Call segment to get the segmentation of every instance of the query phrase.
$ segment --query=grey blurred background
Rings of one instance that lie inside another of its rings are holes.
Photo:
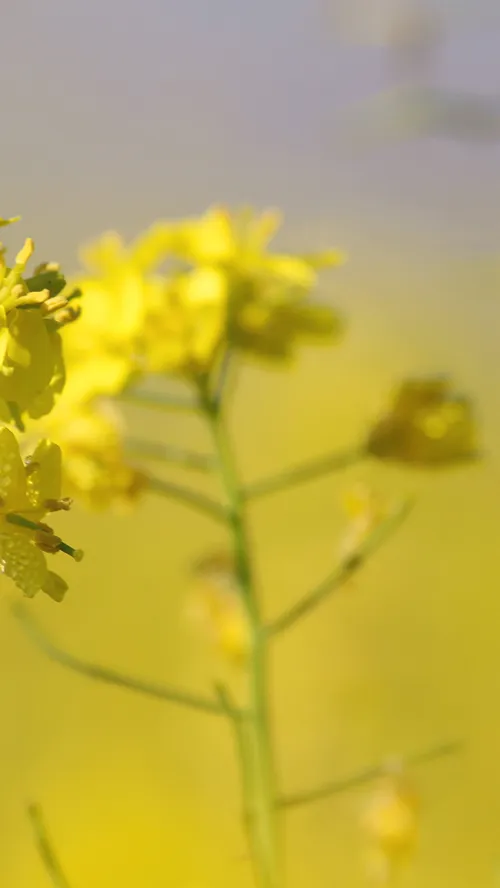
[[[421,245],[471,252],[492,250],[499,241],[500,149],[497,139],[474,135],[474,120],[465,123],[465,134],[421,133],[392,139],[390,124],[384,139],[353,141],[346,130],[345,115],[356,102],[361,109],[379,92],[398,85],[396,34],[410,28],[417,8],[436,21],[440,37],[423,76],[443,88],[493,100],[500,94],[500,13],[492,0],[436,0],[424,9],[422,0],[162,0],[27,0],[3,7],[1,181],[2,215],[22,212],[26,226],[37,234],[39,251],[75,265],[76,245],[110,226],[130,236],[155,218],[200,211],[213,201],[279,205],[288,216],[290,238],[297,227],[302,242],[308,229],[312,240],[339,240],[349,248],[409,238]]]

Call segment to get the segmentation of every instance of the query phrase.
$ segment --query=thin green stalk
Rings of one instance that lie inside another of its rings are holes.
[[[38,648],[44,652],[50,659],[69,669],[101,683],[109,684],[150,697],[177,704],[193,709],[211,714],[222,715],[226,714],[225,710],[217,700],[204,697],[156,682],[143,680],[77,657],[52,643],[22,605],[16,603],[12,608],[13,615],[19,620],[25,631]]]
[[[196,491],[149,475],[147,481],[147,486],[150,491],[159,495],[179,502],[202,514],[210,517],[218,522],[227,523],[228,517],[225,508],[220,504],[209,497]]]
[[[251,757],[248,742],[248,722],[237,716],[238,710],[233,702],[227,687],[220,683],[216,683],[215,690],[221,704],[228,717],[232,722],[239,768],[243,799],[242,816],[243,824],[247,838],[248,846],[251,851],[252,862],[254,866],[257,856],[253,838],[252,825],[252,815],[248,805],[252,795]],[[258,880],[257,870],[255,874]]]
[[[364,456],[363,450],[359,448],[338,452],[334,452],[293,466],[283,472],[260,479],[246,486],[243,490],[245,500],[253,500],[284,491],[308,482],[316,480],[328,474],[343,470],[359,462]]]
[[[237,576],[247,613],[252,639],[249,669],[249,680],[250,712],[247,724],[249,776],[246,789],[250,796],[247,805],[250,815],[250,827],[252,834],[251,850],[256,858],[255,863],[259,888],[278,888],[281,884],[278,824],[276,803],[275,775],[268,698],[268,647],[254,584],[243,497],[233,460],[232,451],[219,407],[219,402],[212,399],[206,390],[201,390],[201,406],[206,416],[213,436],[220,478],[228,504],[229,526],[231,530]]]
[[[280,797],[276,800],[278,807],[290,809],[314,803],[359,787],[375,780],[387,773],[387,763],[380,763],[348,776],[305,791]],[[444,744],[440,744],[404,758],[402,763],[407,767],[415,767],[458,752],[462,746],[461,742],[455,741]]]
[[[158,392],[153,392],[143,391],[139,389],[127,389],[118,396],[119,401],[130,403],[142,407],[154,409],[186,412],[196,412],[198,408],[197,402],[187,397],[175,395],[169,395]]]
[[[37,804],[29,804],[27,811],[30,820],[36,844],[41,860],[54,888],[70,888],[70,884],[65,875],[49,837],[44,821],[42,810]]]
[[[288,610],[267,626],[267,635],[274,636],[288,629],[314,609],[334,592],[342,588],[355,572],[363,566],[370,555],[379,548],[407,516],[412,506],[411,501],[405,501],[391,512],[372,532],[356,552],[337,566],[315,587],[301,598]]]
[[[214,461],[211,455],[192,451],[155,441],[150,441],[127,436],[124,440],[124,448],[127,455],[141,459],[153,460],[167,463],[171,465],[203,473],[208,473],[212,471],[214,466]]]

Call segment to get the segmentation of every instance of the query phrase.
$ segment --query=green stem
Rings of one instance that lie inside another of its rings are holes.
[[[349,579],[364,565],[366,561],[386,540],[408,515],[412,505],[411,501],[404,501],[391,512],[368,536],[356,552],[333,569],[320,583],[301,598],[288,610],[267,626],[267,632],[270,637],[281,633],[288,629],[308,614],[333,593],[342,588]]]
[[[39,806],[35,804],[30,804],[27,810],[39,854],[48,875],[54,887],[55,888],[71,888],[55,852],[47,832],[42,812]]]
[[[43,651],[50,659],[66,668],[99,682],[112,685],[147,696],[211,714],[225,715],[226,711],[217,700],[195,694],[173,687],[156,682],[140,679],[90,661],[78,657],[64,650],[53,643],[43,632],[21,604],[17,603],[12,608],[13,615],[19,620],[27,634],[39,649]],[[233,710],[233,717],[236,718],[236,712]]]
[[[211,472],[213,468],[213,459],[211,455],[192,451],[159,442],[144,440],[138,438],[126,437],[124,441],[124,448],[127,455],[141,459],[155,460],[198,472],[207,473]]]
[[[159,392],[151,392],[133,388],[124,390],[118,397],[119,401],[130,403],[142,407],[164,411],[166,410],[186,412],[196,412],[197,408],[197,403],[188,398],[177,395],[169,395]]]
[[[147,481],[147,487],[150,491],[162,496],[179,502],[202,514],[206,515],[218,522],[227,523],[226,509],[218,503],[207,496],[199,492],[152,476],[148,476]]]
[[[251,635],[251,651],[249,667],[249,718],[246,727],[245,755],[248,766],[246,789],[249,795],[245,806],[249,813],[249,828],[252,836],[251,851],[254,856],[259,888],[277,888],[281,885],[280,862],[274,762],[268,699],[268,649],[267,638],[261,616],[254,583],[243,496],[234,464],[231,448],[219,406],[220,401],[211,398],[207,390],[202,388],[200,394],[201,406],[207,418],[213,437],[219,474],[228,504],[228,519],[232,537],[237,578],[246,609]]]
[[[316,480],[328,474],[343,470],[360,462],[364,456],[363,449],[353,449],[330,453],[323,456],[291,467],[285,471],[278,474],[265,477],[254,482],[244,488],[244,496],[246,500],[261,498],[290,489],[302,484]]]
[[[281,797],[277,799],[278,807],[290,809],[318,802],[366,784],[375,780],[387,773],[387,763],[380,763],[374,766],[366,768],[361,771],[340,779],[326,783],[312,789]],[[407,767],[415,767],[458,752],[462,747],[461,742],[456,741],[438,745],[404,758],[402,763]]]

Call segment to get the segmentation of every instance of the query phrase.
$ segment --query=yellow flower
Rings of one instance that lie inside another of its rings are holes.
[[[90,272],[77,277],[73,282],[82,292],[83,311],[78,327],[67,339],[67,344],[76,359],[88,361],[89,374],[87,378],[88,396],[117,393],[123,389],[132,375],[142,371],[139,349],[148,303],[155,300],[162,280],[151,272],[168,256],[170,237],[168,224],[159,223],[141,236],[135,243],[127,248],[118,234],[111,232],[81,251],[81,260]]]
[[[344,509],[350,519],[340,546],[340,560],[347,560],[356,554],[367,538],[387,518],[388,512],[387,505],[371,488],[364,484],[358,483],[345,494],[343,498]]]
[[[413,789],[401,773],[395,772],[383,777],[365,810],[363,820],[369,843],[369,861],[370,874],[377,885],[389,885],[396,871],[408,860],[415,848],[418,828],[418,800]]]
[[[423,466],[437,467],[473,459],[478,456],[475,419],[473,405],[469,399],[454,392],[450,382],[446,377],[435,377],[410,379],[403,382],[395,394],[391,408],[376,424],[369,435],[366,445],[367,453],[384,460]]]
[[[251,641],[248,619],[235,576],[233,560],[226,552],[216,552],[200,560],[195,566],[194,573],[196,588],[194,597],[192,611],[211,636],[215,646],[225,659],[240,669],[246,665],[250,651]]]
[[[0,246],[0,418],[5,421],[13,419],[22,428],[21,414],[40,415],[49,411],[53,406],[55,395],[59,393],[64,383],[64,370],[59,332],[60,328],[77,317],[79,311],[70,305],[70,301],[76,294],[62,295],[65,281],[57,266],[48,264],[38,267],[31,278],[23,278],[26,266],[34,251],[34,243],[28,238],[17,256],[13,268],[8,268],[5,261],[5,250]]]
[[[81,559],[82,553],[62,542],[42,520],[48,513],[68,509],[70,502],[61,498],[61,460],[59,447],[46,440],[41,441],[27,460],[22,461],[17,440],[12,432],[5,427],[0,429],[0,571],[12,579],[26,596],[32,597],[41,589],[55,600],[61,601],[68,586],[63,579],[48,569],[44,552],[54,554],[59,551],[65,552],[77,560]]]
[[[189,272],[179,274],[166,282],[162,292],[148,305],[148,315],[144,333],[144,347],[147,371],[154,373],[163,373],[194,377],[207,373],[210,369],[225,335],[227,304],[227,284],[225,276],[215,268],[201,266]]]
[[[173,250],[180,258],[198,267],[215,269],[225,276],[227,296],[227,329],[225,339],[238,349],[268,358],[285,359],[292,356],[295,343],[299,340],[318,342],[332,342],[341,332],[341,323],[337,315],[326,306],[310,304],[307,300],[310,293],[317,283],[319,269],[340,264],[343,260],[342,254],[334,251],[308,256],[297,256],[268,252],[267,246],[281,223],[280,214],[270,210],[257,217],[250,209],[233,215],[223,208],[214,207],[202,217],[179,224],[177,234],[172,237]]]
[[[146,484],[144,475],[126,462],[117,415],[111,405],[82,399],[82,391],[86,385],[86,366],[83,362],[75,368],[70,365],[68,381],[61,397],[53,410],[39,422],[28,424],[27,431],[32,434],[42,432],[58,443],[62,452],[63,486],[65,493],[81,501],[88,508],[100,510],[112,506],[124,510],[134,504]]]

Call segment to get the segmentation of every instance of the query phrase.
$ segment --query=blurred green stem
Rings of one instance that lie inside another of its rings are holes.
[[[155,460],[179,467],[203,473],[210,473],[214,467],[214,461],[212,455],[190,451],[160,442],[145,440],[139,438],[127,437],[124,441],[124,447],[126,454],[139,459]]]
[[[211,396],[208,385],[200,385],[200,404],[212,432],[219,474],[228,505],[228,519],[232,540],[237,578],[246,609],[251,635],[251,651],[249,669],[249,717],[245,726],[245,761],[244,790],[249,796],[244,805],[248,813],[248,826],[251,836],[250,850],[253,855],[259,888],[278,888],[282,885],[275,782],[275,773],[268,698],[268,645],[255,588],[242,489],[233,460],[232,450],[221,410],[221,392],[218,386],[216,397]]]
[[[186,412],[196,412],[198,408],[197,403],[190,398],[176,395],[170,395],[159,392],[150,392],[139,389],[130,388],[125,390],[118,395],[118,400],[138,406],[164,411],[166,410]]]
[[[30,804],[27,809],[38,851],[41,859],[54,888],[70,888],[70,885],[63,871],[48,835],[44,821],[41,808],[35,804]]]
[[[150,475],[147,478],[147,488],[152,492],[169,499],[175,500],[189,507],[193,510],[206,515],[218,522],[227,523],[228,517],[225,508],[214,500],[198,491],[183,487],[174,483]]]
[[[353,574],[363,566],[369,556],[381,546],[407,516],[412,506],[411,501],[405,501],[393,510],[366,538],[364,542],[355,553],[335,567],[319,584],[301,598],[288,610],[267,626],[267,635],[276,635],[288,629],[310,612],[334,592],[343,587]]]
[[[293,466],[283,472],[263,478],[244,487],[243,495],[246,500],[253,500],[284,491],[305,483],[316,480],[328,474],[343,470],[361,461],[365,455],[362,448],[354,448],[349,450],[331,453]]]
[[[375,780],[387,773],[388,767],[387,763],[380,763],[377,765],[366,768],[347,777],[332,781],[306,791],[279,797],[277,801],[278,807],[290,809],[317,802],[358,787]],[[458,740],[428,748],[413,755],[405,757],[401,762],[407,767],[418,766],[449,755],[455,754],[461,749],[462,745]]]
[[[13,614],[19,620],[27,634],[37,647],[43,651],[50,659],[69,669],[101,683],[110,684],[151,697],[165,701],[182,705],[203,712],[220,715],[228,714],[218,700],[189,693],[177,688],[164,685],[158,682],[146,681],[80,658],[75,656],[53,644],[46,636],[22,604],[16,602],[12,607]],[[233,719],[237,714],[233,712]],[[240,712],[242,718],[244,713]]]

